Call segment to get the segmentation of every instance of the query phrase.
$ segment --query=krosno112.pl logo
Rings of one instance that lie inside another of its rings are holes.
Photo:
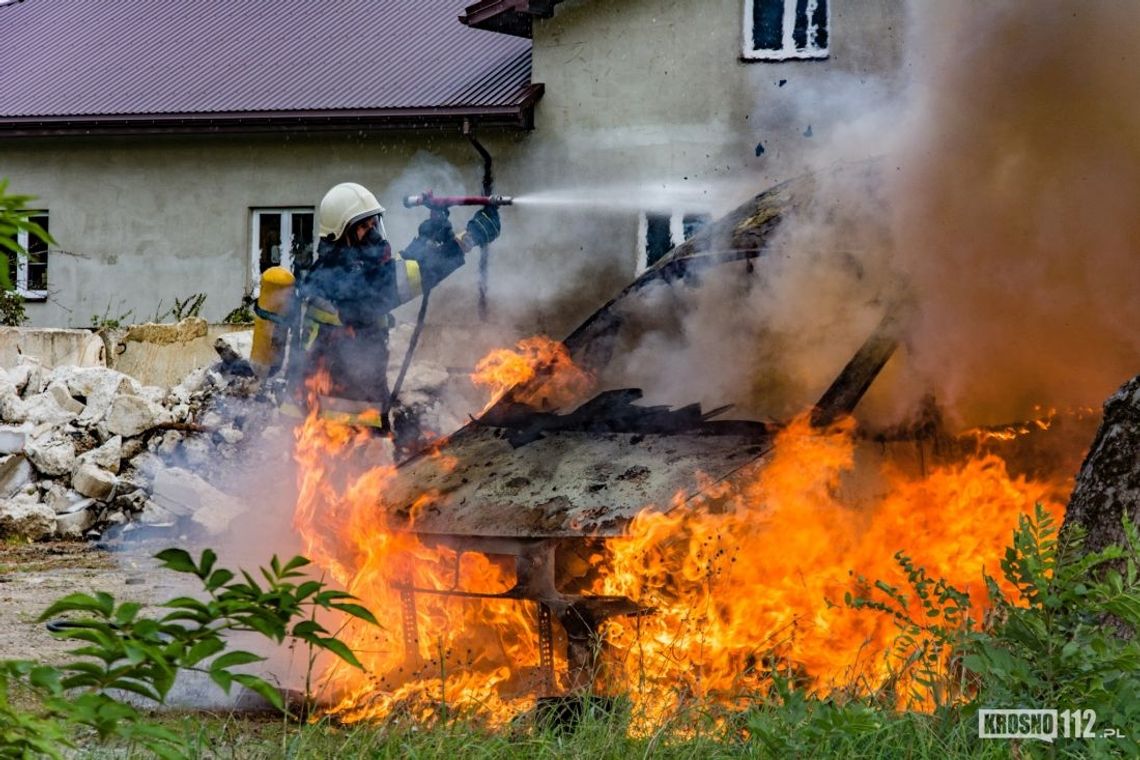
[[[1059,710],[1055,709],[993,709],[981,708],[978,713],[978,723],[979,737],[985,739],[1034,739],[1052,743],[1057,737],[1082,739],[1103,738],[1116,738],[1124,735],[1118,730],[1113,728],[1096,729],[1097,717],[1095,711],[1090,709]]]

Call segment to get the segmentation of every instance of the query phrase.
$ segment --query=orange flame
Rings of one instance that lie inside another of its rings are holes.
[[[525,694],[535,690],[518,671],[519,666],[539,662],[535,607],[506,601],[476,601],[418,594],[415,610],[406,609],[401,589],[409,587],[500,593],[514,584],[514,568],[494,558],[427,545],[406,529],[435,494],[425,493],[412,505],[401,505],[406,519],[396,527],[381,498],[396,472],[386,440],[312,414],[297,431],[294,456],[299,465],[299,496],[293,523],[303,538],[307,556],[376,613],[383,627],[350,626],[341,636],[367,668],[362,672],[334,664],[326,674],[326,693],[335,701],[329,712],[348,722],[402,713],[424,721],[449,708],[470,710],[476,704],[481,713],[504,722],[525,707],[525,698],[509,700],[498,693],[504,685]],[[420,632],[410,651],[406,646],[405,630],[410,627]],[[320,388],[321,378],[309,384],[313,393]]]
[[[613,541],[598,592],[628,596],[655,608],[655,614],[644,619],[612,618],[604,631],[615,652],[616,682],[639,684],[634,696],[650,725],[692,699],[728,702],[748,695],[777,664],[814,684],[822,693],[861,684],[864,691],[881,687],[893,676],[884,655],[898,633],[890,619],[846,606],[844,593],[859,590],[856,575],[902,587],[906,582],[892,555],[902,549],[921,567],[969,592],[974,620],[982,619],[985,592],[981,570],[998,575],[998,561],[1020,514],[1031,513],[1039,502],[1059,517],[1063,510],[1056,485],[1009,477],[1003,462],[992,455],[954,467],[937,468],[924,478],[910,478],[887,466],[881,471],[885,493],[864,506],[843,497],[856,455],[849,421],[822,435],[801,418],[779,434],[772,459],[750,478],[710,489],[700,504],[677,505],[672,511],[644,511],[633,521],[629,538]]]
[[[628,693],[638,712],[639,726],[649,727],[691,703],[743,704],[775,667],[794,674],[821,692],[842,689],[873,690],[896,678],[884,654],[899,633],[887,617],[848,607],[844,593],[861,591],[860,577],[905,585],[892,555],[903,549],[934,575],[969,590],[974,619],[983,615],[982,569],[993,575],[1018,517],[1040,503],[1060,516],[1060,484],[1010,476],[1001,460],[992,454],[911,477],[888,465],[855,468],[857,453],[851,420],[821,433],[801,418],[778,434],[773,453],[751,473],[703,486],[699,500],[678,495],[667,512],[647,507],[629,526],[628,537],[614,540],[592,558],[592,593],[625,596],[654,611],[646,616],[608,618],[600,629],[608,648],[596,684],[605,691]],[[397,470],[369,449],[375,444],[355,432],[311,417],[298,432],[296,456],[302,471],[296,521],[310,556],[378,615],[382,629],[353,627],[343,636],[366,666],[364,673],[341,666],[328,671],[328,685],[337,698],[329,712],[347,722],[403,715],[421,721],[463,711],[501,725],[533,704],[533,694],[543,688],[538,637],[538,611],[534,603],[417,593],[414,608],[408,606],[408,587],[498,594],[514,585],[514,564],[506,558],[454,550],[407,531],[407,521],[438,495],[425,492],[413,505],[383,504],[383,495]],[[555,624],[555,684],[568,683],[564,632]]]
[[[959,434],[960,438],[975,438],[980,445],[990,441],[1010,441],[1033,432],[1050,430],[1059,419],[1082,421],[1099,414],[1098,410],[1088,407],[1072,407],[1060,412],[1055,408],[1045,409],[1039,405],[1033,409],[1037,416],[1021,422],[1007,425],[970,428]]]
[[[583,399],[592,388],[594,381],[590,374],[575,365],[564,345],[545,336],[536,336],[518,341],[515,349],[496,349],[479,361],[471,378],[475,384],[490,389],[491,397],[483,412],[490,408],[513,388],[512,398],[516,402],[539,409],[556,409]]]

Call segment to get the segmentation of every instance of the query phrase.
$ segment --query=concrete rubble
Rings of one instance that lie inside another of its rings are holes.
[[[215,341],[218,363],[192,370],[171,388],[147,386],[115,369],[97,366],[46,368],[34,357],[19,355],[14,366],[0,368],[0,539],[46,540],[51,538],[109,540],[138,531],[179,537],[190,534],[219,535],[251,507],[230,486],[234,479],[255,477],[267,457],[288,458],[294,420],[278,413],[279,380],[259,381],[248,367],[251,333],[230,333]],[[442,388],[452,378],[448,371],[432,363],[414,361],[405,384],[404,404],[415,407],[426,430],[446,432],[459,426],[464,418],[441,402]],[[284,444],[267,447],[266,439],[274,436]]]

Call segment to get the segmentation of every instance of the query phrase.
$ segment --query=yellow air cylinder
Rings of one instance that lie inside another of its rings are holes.
[[[258,374],[264,377],[277,370],[283,361],[287,330],[284,320],[291,308],[295,281],[294,275],[283,267],[275,266],[267,269],[262,274],[255,315],[251,356],[251,363]]]

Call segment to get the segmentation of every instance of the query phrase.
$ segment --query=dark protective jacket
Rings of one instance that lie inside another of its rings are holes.
[[[464,254],[454,238],[444,243],[433,242],[421,236],[416,238],[402,254],[381,259],[376,253],[353,246],[336,245],[327,247],[301,282],[299,292],[304,303],[305,315],[300,338],[305,354],[303,375],[308,378],[322,367],[328,371],[332,385],[327,395],[335,398],[364,402],[386,414],[389,398],[387,375],[390,311],[432,288],[463,264]]]

